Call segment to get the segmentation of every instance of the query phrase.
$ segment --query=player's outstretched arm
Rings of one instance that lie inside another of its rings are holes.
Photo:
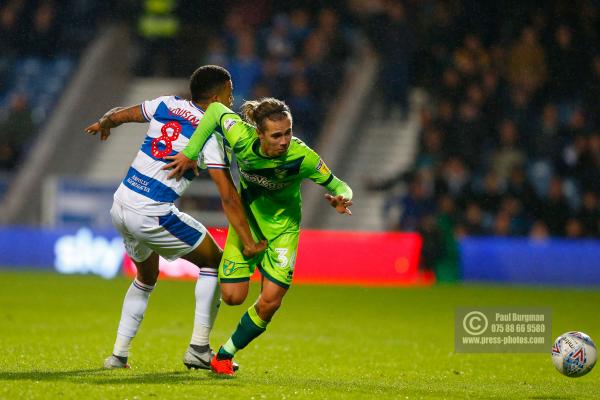
[[[100,131],[100,139],[103,141],[107,140],[110,135],[110,129],[118,126],[124,123],[131,122],[147,122],[145,118],[143,117],[140,104],[129,107],[115,107],[104,114],[96,123],[92,124],[85,129],[85,132],[92,135],[96,135]]]
[[[325,198],[338,213],[342,214],[353,215],[349,208],[353,204],[352,199],[353,193],[351,188],[343,181],[339,179],[332,174],[328,180],[328,182],[325,186],[328,191],[333,194],[326,194]]]
[[[331,194],[325,194],[325,198],[336,211],[341,214],[353,215],[349,208],[352,204],[352,199],[353,193],[351,188],[343,181],[337,178],[329,169],[325,163],[316,152],[307,148],[306,154],[307,166],[310,172],[308,178],[316,183],[325,187]]]
[[[331,205],[331,206],[335,208],[338,213],[343,214],[352,215],[352,211],[348,208],[353,204],[352,200],[346,198],[342,195],[333,196],[330,194],[325,194],[325,198]]]
[[[247,257],[253,257],[265,251],[267,244],[265,240],[256,243],[251,233],[246,214],[239,194],[234,184],[230,173],[228,169],[209,169],[208,172],[219,191],[224,211],[230,223],[236,231],[244,246],[243,254]]]

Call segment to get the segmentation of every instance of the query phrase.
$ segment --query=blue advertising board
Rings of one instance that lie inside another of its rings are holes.
[[[74,273],[87,273],[99,275],[105,278],[112,278],[119,273],[123,260],[124,250],[121,238],[113,231],[93,231],[87,228],[73,229],[48,229],[17,227],[0,227],[0,267],[22,267],[47,269],[69,274]]]
[[[574,240],[560,239],[534,240],[519,238],[463,238],[460,243],[462,278],[466,281],[476,281],[523,284],[558,285],[568,285],[579,286],[600,285],[600,240]]]

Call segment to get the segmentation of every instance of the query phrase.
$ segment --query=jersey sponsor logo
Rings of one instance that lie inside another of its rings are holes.
[[[301,157],[294,160],[288,161],[280,165],[278,165],[268,168],[251,169],[245,168],[245,172],[247,173],[265,177],[269,179],[281,180],[292,177],[299,174],[300,172],[301,165],[305,157]]]
[[[323,161],[324,160],[320,159],[319,162],[316,167],[316,170],[319,172],[323,175],[328,175],[330,174],[330,170],[329,169]]]
[[[238,121],[234,119],[226,119],[223,125],[226,131],[229,131],[233,125],[235,125]]]
[[[262,187],[269,190],[279,190],[289,186],[290,183],[284,182],[280,182],[278,183],[270,181],[267,177],[249,173],[240,169],[240,173],[245,180],[249,182],[253,183]]]
[[[171,116],[178,116],[190,122],[190,124],[194,126],[195,128],[199,123],[199,118],[193,115],[190,111],[180,108],[177,108],[173,109],[169,109],[167,113]]]
[[[135,175],[132,176],[128,178],[127,177],[127,182],[132,186],[138,189],[147,193],[151,192],[150,191],[150,188],[148,186],[150,181],[144,180]]]

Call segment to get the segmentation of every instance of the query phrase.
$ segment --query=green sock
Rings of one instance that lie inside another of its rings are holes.
[[[259,316],[253,304],[243,315],[236,329],[228,341],[223,345],[219,351],[218,356],[219,359],[226,358],[232,358],[238,350],[245,348],[249,343],[265,331],[269,322],[263,321]]]

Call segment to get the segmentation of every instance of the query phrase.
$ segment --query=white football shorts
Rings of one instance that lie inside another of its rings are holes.
[[[126,251],[130,258],[138,262],[145,261],[153,251],[169,261],[177,259],[193,251],[202,241],[206,235],[207,230],[202,224],[187,214],[180,212],[174,205],[169,214],[162,216],[148,216],[139,214],[115,200],[110,211],[113,224],[123,239]]]

